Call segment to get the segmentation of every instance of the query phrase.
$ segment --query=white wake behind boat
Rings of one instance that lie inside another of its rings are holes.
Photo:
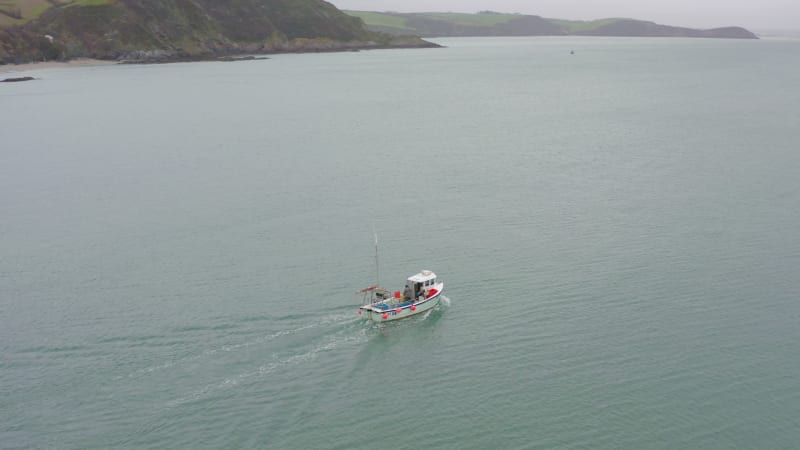
[[[410,317],[427,311],[439,304],[443,288],[443,282],[437,279],[436,274],[428,270],[424,270],[408,278],[403,292],[396,291],[392,294],[387,290],[377,285],[362,289],[359,293],[364,295],[365,304],[359,308],[358,313],[364,319],[379,322],[386,322]]]

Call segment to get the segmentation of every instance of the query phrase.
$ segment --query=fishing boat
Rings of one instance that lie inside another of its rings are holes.
[[[358,313],[362,318],[376,322],[384,322],[402,319],[414,316],[430,310],[439,304],[444,285],[432,271],[424,270],[408,278],[403,292],[396,291],[392,294],[387,289],[380,287],[380,274],[378,252],[378,241],[377,234],[375,234],[375,250],[376,284],[363,289],[357,292],[363,295],[363,305],[358,309]]]
[[[443,284],[432,271],[424,270],[408,278],[403,292],[396,291],[392,294],[387,290],[379,286],[375,285],[362,289],[359,293],[364,295],[364,305],[359,308],[358,313],[362,318],[377,322],[385,322],[407,318],[428,311],[439,304],[443,288]]]

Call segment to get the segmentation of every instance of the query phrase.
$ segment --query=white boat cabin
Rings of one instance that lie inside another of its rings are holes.
[[[423,271],[408,278],[403,294],[403,297],[407,299],[419,299],[420,297],[425,298],[430,290],[437,284],[436,274],[428,270],[423,270]]]

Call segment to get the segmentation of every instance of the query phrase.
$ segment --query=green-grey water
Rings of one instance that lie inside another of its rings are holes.
[[[586,38],[444,39],[445,49],[275,56],[265,61],[49,69],[31,73],[41,79],[0,88],[0,448],[705,448],[794,448],[800,438],[800,40],[750,41]],[[380,236],[382,285],[398,290],[408,275],[429,268],[445,281],[446,302],[429,315],[380,327],[358,321],[356,290],[374,282],[373,226]]]

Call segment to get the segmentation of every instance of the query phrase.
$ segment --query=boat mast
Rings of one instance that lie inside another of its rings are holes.
[[[375,230],[373,225],[373,229],[375,244],[375,250],[376,272],[376,286],[380,286],[380,274],[379,267],[378,246],[378,239],[377,234]]]

